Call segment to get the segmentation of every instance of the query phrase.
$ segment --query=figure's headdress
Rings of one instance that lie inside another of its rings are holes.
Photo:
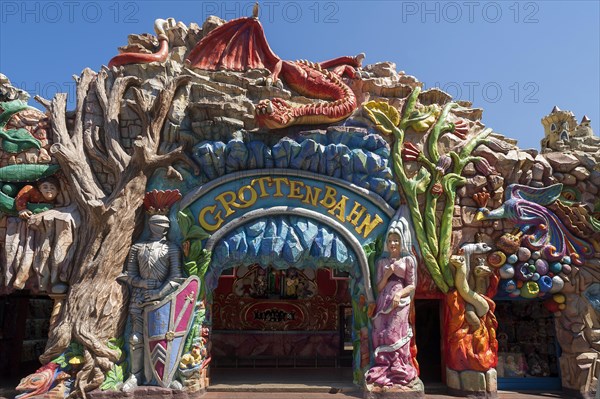
[[[414,235],[414,232],[410,225],[409,218],[410,217],[408,208],[404,206],[401,206],[390,222],[385,236],[384,247],[384,252],[388,252],[387,243],[387,238],[391,233],[398,234],[401,238],[401,250],[404,255],[413,255],[413,246],[417,245],[417,241],[413,239]]]
[[[399,218],[394,218],[391,222],[386,233],[384,247],[384,251],[388,252],[387,241],[388,237],[392,234],[395,234],[401,237],[402,250],[405,250],[404,239],[404,235],[405,229],[402,222]]]
[[[181,199],[182,196],[179,190],[158,190],[154,190],[146,193],[144,200],[144,208],[149,215],[166,215],[169,213],[171,206]]]

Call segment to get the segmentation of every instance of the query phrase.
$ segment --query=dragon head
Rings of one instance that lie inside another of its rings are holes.
[[[15,397],[15,399],[24,399],[47,392],[50,388],[56,377],[56,372],[58,368],[58,364],[54,363],[48,363],[48,364],[40,368],[34,373],[29,375],[21,380],[19,384],[15,389],[18,391],[25,391],[25,392]]]

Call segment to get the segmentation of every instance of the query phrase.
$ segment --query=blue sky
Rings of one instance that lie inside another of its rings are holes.
[[[475,106],[484,108],[483,122],[498,132],[518,140],[520,148],[538,148],[543,132],[540,119],[555,106],[573,111],[579,121],[585,113],[590,117],[596,132],[600,131],[600,1],[283,1],[261,1],[261,19],[271,48],[283,59],[304,59],[319,61],[343,55],[367,54],[365,64],[388,60],[396,63],[398,69],[415,76],[428,87],[440,87],[456,98],[472,101]],[[200,25],[210,13],[228,19],[251,14],[252,1],[15,1],[1,0],[0,5],[0,71],[9,77],[14,84],[32,93],[49,98],[59,90],[74,95],[74,84],[71,77],[87,67],[97,70],[117,53],[117,47],[126,44],[128,33],[153,32],[153,21],[157,18],[173,17],[186,23],[196,22]]]

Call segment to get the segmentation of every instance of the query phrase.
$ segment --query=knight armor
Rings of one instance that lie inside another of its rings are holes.
[[[166,236],[169,226],[169,221],[167,217],[162,215],[154,215],[149,218],[148,223],[151,235],[150,240],[136,243],[131,247],[125,271],[118,277],[118,281],[125,283],[131,288],[131,295],[129,307],[131,326],[131,333],[129,337],[131,376],[124,384],[123,391],[130,392],[145,378],[146,384],[152,380],[152,370],[149,359],[144,359],[144,329],[149,327],[144,325],[143,313],[145,306],[161,299],[175,291],[183,280],[181,271],[180,250],[176,245],[168,241]]]
[[[125,274],[128,282],[132,288],[131,304],[130,307],[142,305],[146,301],[145,294],[150,290],[159,289],[147,281],[155,281],[163,284],[160,291],[156,293],[155,297],[160,298],[164,297],[172,288],[171,283],[182,277],[180,259],[180,251],[178,247],[164,238],[157,241],[149,241],[134,244],[130,251]]]

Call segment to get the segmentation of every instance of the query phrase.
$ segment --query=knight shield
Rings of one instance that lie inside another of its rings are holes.
[[[146,306],[144,310],[144,341],[145,359],[149,360],[146,364],[151,368],[153,377],[161,387],[169,387],[178,368],[178,364],[181,357],[194,315],[194,309],[200,286],[200,282],[198,276],[191,276],[175,291],[160,301]]]

